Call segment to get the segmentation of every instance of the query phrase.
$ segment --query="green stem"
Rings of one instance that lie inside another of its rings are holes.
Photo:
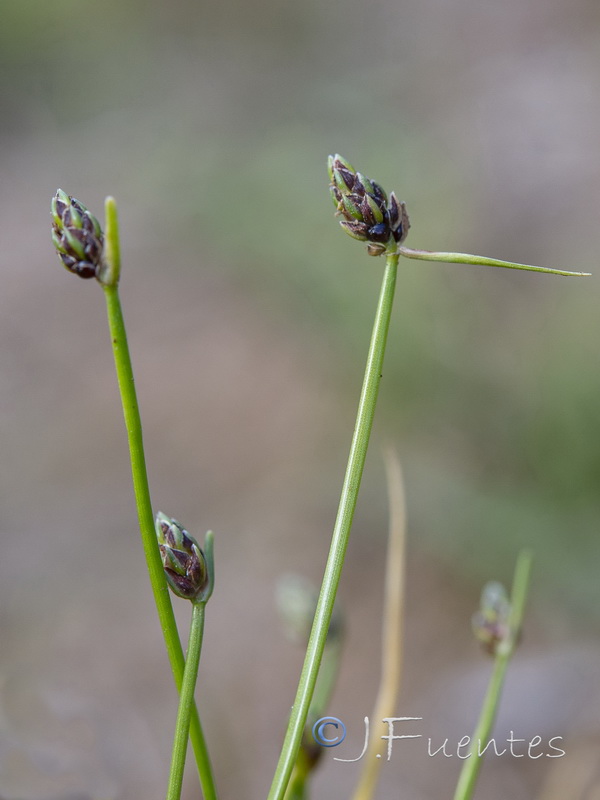
[[[305,725],[305,732],[311,737],[310,728],[322,716],[333,692],[338,675],[342,646],[341,635],[330,642],[330,635],[324,648],[322,661]],[[302,743],[285,794],[285,800],[303,800],[308,797],[308,783],[311,775],[318,763],[309,754],[305,753]]]
[[[194,703],[194,693],[197,677],[203,637],[205,602],[195,602],[193,606],[192,619],[179,702],[168,787],[166,796],[167,800],[180,800],[190,726],[191,714]]]
[[[408,258],[428,261],[432,261],[450,263],[458,263],[523,270],[566,276],[588,276],[592,273],[575,272],[504,261],[476,255],[462,253],[444,252],[435,252],[424,250],[417,250],[400,246],[397,253]]]
[[[279,760],[267,800],[282,800],[297,756],[321,661],[343,565],[365,461],[378,393],[395,288],[399,255],[390,253],[387,258],[386,267],[374,324],[356,422],[332,540],[312,629],[296,695]]]
[[[511,609],[508,622],[509,634],[507,640],[499,645],[494,666],[478,722],[472,738],[470,753],[464,762],[454,796],[454,800],[471,800],[484,756],[479,754],[488,742],[495,718],[507,669],[519,638],[526,601],[532,562],[532,553],[524,549],[519,555],[515,571],[511,596]]]
[[[184,671],[184,657],[157,543],[144,454],[142,429],[126,332],[118,291],[119,262],[118,227],[114,200],[107,198],[106,207],[107,268],[104,274],[111,281],[102,283],[104,289],[110,333],[129,446],[131,467],[140,531],[152,589],[170,663],[178,691],[181,690]],[[217,800],[211,765],[197,709],[193,706],[190,734],[205,800]]]

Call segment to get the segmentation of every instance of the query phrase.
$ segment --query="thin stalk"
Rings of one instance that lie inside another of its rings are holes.
[[[355,427],[328,558],[314,620],[296,695],[279,760],[267,800],[283,800],[298,752],[320,665],[342,570],[362,476],[371,431],[379,388],[395,288],[399,255],[388,254],[385,271],[373,329]]]
[[[463,765],[453,800],[471,800],[482,763],[481,747],[487,745],[495,719],[507,669],[519,638],[526,601],[532,562],[532,553],[524,549],[519,555],[516,565],[511,596],[511,608],[508,621],[509,636],[506,641],[498,645],[494,666],[477,725],[472,738],[470,752]]]
[[[305,750],[304,744],[307,734],[312,741],[311,727],[323,714],[333,692],[338,675],[342,646],[342,639],[341,634],[330,642],[331,633],[324,649],[321,666],[307,717],[303,739],[285,794],[285,800],[305,800],[308,796],[308,784],[312,773],[318,764],[318,760],[314,760],[314,753]],[[311,745],[315,744],[313,739]]]
[[[591,273],[564,271],[563,270],[509,262],[471,254],[447,252],[438,252],[408,248],[400,245],[397,252],[402,256],[413,259],[450,263],[458,263],[514,269],[566,276],[590,276]]]
[[[190,726],[192,708],[194,704],[194,693],[197,677],[203,637],[205,602],[195,602],[193,606],[192,618],[184,672],[180,695],[172,754],[172,758],[166,800],[180,800]]]
[[[184,671],[184,657],[157,543],[144,452],[142,429],[126,332],[118,290],[119,264],[119,250],[118,227],[115,204],[113,198],[106,198],[106,252],[107,264],[103,286],[107,307],[108,322],[129,447],[132,476],[140,531],[152,589],[170,663],[178,691],[181,691]],[[191,717],[190,735],[205,800],[217,800],[211,765],[197,709],[194,704]]]

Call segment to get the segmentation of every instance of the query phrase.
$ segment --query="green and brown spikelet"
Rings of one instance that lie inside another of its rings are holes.
[[[358,240],[368,242],[368,251],[371,256],[380,255],[387,251],[391,245],[403,242],[408,232],[410,225],[404,202],[398,201],[393,191],[388,198],[380,185],[358,172],[341,155],[337,154],[328,157],[328,169],[330,180],[330,192],[338,213],[345,218],[339,223],[347,234]]]
[[[52,225],[52,239],[59,256],[66,269],[86,279],[97,277],[102,261],[104,238],[99,222],[87,209],[83,204],[59,189],[53,198],[51,203]]]
[[[209,574],[207,562],[204,553],[194,538],[175,520],[158,511],[155,521],[155,527],[162,561],[167,581],[172,591],[180,597],[193,600],[206,590],[209,583]]]

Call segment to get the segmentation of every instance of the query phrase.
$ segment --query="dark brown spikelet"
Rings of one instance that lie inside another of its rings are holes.
[[[405,204],[398,201],[393,192],[389,199],[381,186],[355,170],[341,155],[337,154],[328,157],[328,171],[330,179],[330,192],[338,214],[344,218],[340,223],[345,232],[352,237],[368,243],[367,250],[370,255],[380,255],[387,252],[391,243],[399,244],[405,239],[410,225]]]

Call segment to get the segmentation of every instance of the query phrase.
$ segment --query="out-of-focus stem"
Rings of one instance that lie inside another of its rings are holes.
[[[516,565],[511,596],[511,608],[508,621],[509,634],[507,640],[499,644],[492,673],[478,722],[472,738],[469,757],[464,761],[453,800],[471,800],[484,756],[480,755],[480,748],[485,747],[488,742],[496,714],[507,669],[519,638],[527,595],[532,562],[532,553],[524,549],[519,555]]]
[[[401,679],[404,598],[406,518],[404,488],[400,463],[394,450],[390,448],[385,451],[386,472],[387,476],[390,516],[382,627],[382,658],[380,683],[372,719],[378,725],[385,717],[393,717]],[[374,795],[381,766],[383,745],[381,738],[371,737],[364,757],[362,770],[353,800],[370,800]]]

